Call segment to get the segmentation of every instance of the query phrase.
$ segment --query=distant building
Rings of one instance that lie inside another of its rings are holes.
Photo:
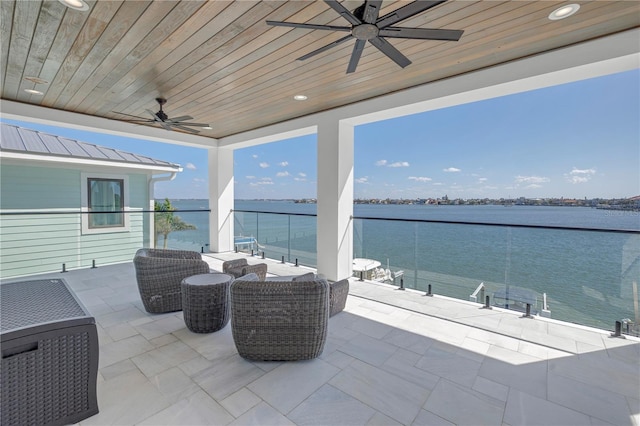
[[[137,248],[153,246],[154,233],[152,209],[153,185],[155,181],[173,178],[182,169],[179,165],[113,149],[48,134],[0,122],[0,278],[22,276],[61,270],[63,263],[67,269],[92,266],[94,259],[98,265],[131,261]]]

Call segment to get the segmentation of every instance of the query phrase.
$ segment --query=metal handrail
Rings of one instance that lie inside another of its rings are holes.
[[[379,220],[403,222],[428,223],[486,226],[524,228],[545,229],[560,230],[619,233],[630,234],[640,234],[640,230],[626,229],[589,228],[587,227],[572,227],[549,225],[517,224],[494,223],[488,222],[454,221],[448,220],[426,219],[390,218],[358,216],[352,216],[352,219],[365,220]],[[296,213],[274,212],[247,210],[233,210],[234,212],[283,215],[317,217],[317,214],[303,213]]]

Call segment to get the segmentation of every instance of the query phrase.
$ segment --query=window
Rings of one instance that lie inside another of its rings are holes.
[[[82,172],[81,177],[81,208],[83,212],[81,216],[82,235],[128,232],[130,231],[129,204],[129,177],[124,174],[90,173]]]
[[[124,179],[88,178],[87,182],[88,196],[88,209],[90,213],[88,219],[88,225],[89,229],[102,228],[125,227],[124,208]],[[93,214],[90,212],[97,212]]]

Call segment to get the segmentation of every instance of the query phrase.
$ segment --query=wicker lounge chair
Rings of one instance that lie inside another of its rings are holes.
[[[349,290],[349,279],[345,279],[329,283],[330,287],[330,318],[344,309]],[[292,277],[291,280],[295,282],[302,281],[307,281],[317,279],[323,279],[322,275],[311,273],[307,273],[302,275]],[[284,277],[277,277],[273,280],[284,280]]]
[[[182,310],[181,286],[180,284],[183,279],[189,276],[211,272],[209,265],[201,259],[201,255],[193,251],[150,249],[139,249],[134,256],[134,263],[139,292],[145,309],[148,313],[160,313],[178,311]]]
[[[322,353],[326,341],[329,312],[329,287],[327,281],[322,279],[303,282],[283,281],[257,281],[237,280],[232,283],[230,288],[232,333],[235,344],[240,356],[252,361],[284,361],[314,359]]]
[[[267,264],[261,263],[259,264],[249,265],[245,258],[241,258],[223,262],[223,273],[226,273],[238,278],[248,274],[253,273],[257,274],[260,280],[265,280],[267,272]]]
[[[349,290],[349,279],[345,279],[330,283],[330,318],[343,310],[345,306]]]

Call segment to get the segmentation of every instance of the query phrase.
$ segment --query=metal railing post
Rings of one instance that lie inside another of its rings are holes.
[[[491,296],[487,295],[485,297],[485,306],[484,304],[483,309],[487,309],[490,310],[493,308],[490,305],[490,297]]]

